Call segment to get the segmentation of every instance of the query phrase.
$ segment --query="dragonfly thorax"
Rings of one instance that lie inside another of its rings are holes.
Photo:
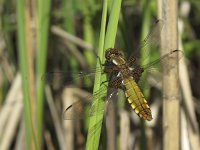
[[[122,53],[121,53],[117,50],[118,49],[110,48],[106,50],[106,52],[105,56],[107,61],[106,64],[110,66],[113,66],[113,69],[118,72],[117,74],[118,78],[120,75],[122,78],[131,76],[131,73],[132,71],[127,64],[124,58],[123,57]]]

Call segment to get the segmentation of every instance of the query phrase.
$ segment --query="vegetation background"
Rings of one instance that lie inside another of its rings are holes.
[[[179,41],[179,49],[184,51],[185,57],[180,68],[180,85],[181,89],[180,94],[180,109],[178,129],[179,133],[170,138],[164,140],[166,132],[163,108],[161,81],[161,74],[154,75],[157,83],[151,81],[152,76],[146,76],[147,84],[144,89],[149,103],[152,110],[154,119],[150,122],[146,122],[138,118],[133,111],[129,110],[123,95],[119,94],[120,100],[109,106],[109,110],[104,119],[95,117],[86,117],[82,120],[65,120],[62,118],[63,112],[73,101],[90,99],[93,88],[98,89],[103,78],[99,71],[96,76],[93,68],[100,68],[99,60],[97,53],[103,63],[104,61],[103,50],[110,47],[116,47],[124,51],[125,56],[129,56],[132,50],[136,49],[138,45],[145,37],[149,32],[151,26],[158,16],[159,5],[159,1],[139,0],[103,0],[51,0],[42,1],[24,0],[11,1],[0,0],[0,149],[4,150],[9,149],[63,149],[71,150],[75,149],[79,150],[84,149],[107,149],[111,150],[120,149],[124,150],[129,149],[166,149],[167,143],[173,143],[176,139],[180,139],[179,147],[182,149],[199,149],[200,107],[200,82],[199,78],[200,74],[200,27],[200,1],[194,0],[178,0],[176,13],[178,17]],[[153,59],[158,56],[159,51],[149,54],[149,58]],[[171,110],[171,118],[177,119]],[[172,132],[177,129],[170,128],[170,121],[168,126]],[[86,77],[80,79],[80,74]],[[90,132],[87,139],[88,127]],[[83,107],[85,111],[89,107]],[[144,56],[143,51],[140,56]]]

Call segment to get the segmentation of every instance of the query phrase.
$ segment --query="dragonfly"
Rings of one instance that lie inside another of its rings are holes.
[[[148,57],[148,48],[154,47],[158,47],[160,42],[160,35],[164,24],[162,20],[157,20],[156,24],[155,24],[150,32],[146,37],[143,42],[139,47],[137,51],[130,55],[130,57],[126,60],[123,55],[118,49],[114,48],[110,48],[106,50],[105,54],[106,62],[101,66],[104,66],[104,69],[100,68],[95,68],[90,71],[85,73],[81,72],[77,74],[81,78],[87,77],[94,74],[99,71],[106,74],[109,78],[108,82],[108,86],[106,88],[105,86],[98,91],[93,94],[95,95],[86,97],[86,98],[91,100],[89,116],[94,115],[95,107],[94,109],[95,103],[98,103],[98,99],[107,92],[107,88],[118,90],[119,89],[123,90],[128,101],[135,113],[141,118],[145,120],[150,121],[153,119],[151,110],[149,105],[141,90],[139,85],[142,74],[146,71],[148,71],[155,67],[156,64],[160,63],[164,63],[172,67],[169,63],[167,63],[170,58],[178,56],[179,60],[182,56],[182,50],[173,50],[157,59],[148,63],[144,65],[140,65],[138,52],[141,50],[145,51]],[[67,120],[75,119],[79,118],[83,118],[82,108],[80,108],[82,103],[82,99],[78,101],[73,103],[66,108],[63,114],[63,118]],[[104,110],[98,110],[97,114],[104,113]],[[107,98],[107,103],[111,98],[113,93]]]
[[[109,87],[114,88],[123,88],[125,95],[128,100],[129,103],[135,112],[139,117],[149,121],[152,120],[152,115],[151,110],[145,98],[136,82],[140,79],[139,78],[144,70],[145,69],[141,68],[140,67],[132,71],[132,69],[130,69],[130,66],[133,62],[134,64],[135,59],[131,58],[130,61],[126,62],[119,50],[112,48],[110,48],[106,50],[106,52],[105,56],[107,63],[112,63],[113,69],[111,70],[105,68],[105,72],[109,74],[117,74],[117,77],[111,80],[108,84]]]

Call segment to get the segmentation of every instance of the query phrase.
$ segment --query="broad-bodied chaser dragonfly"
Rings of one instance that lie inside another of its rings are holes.
[[[148,121],[152,120],[152,115],[151,110],[145,98],[138,85],[143,72],[155,67],[155,65],[159,63],[163,63],[168,64],[167,62],[169,58],[173,57],[173,58],[177,56],[179,60],[182,56],[182,51],[178,50],[174,50],[156,59],[145,65],[140,66],[139,60],[139,56],[137,53],[133,53],[126,61],[121,52],[114,48],[110,48],[106,50],[105,55],[106,61],[104,65],[101,66],[105,69],[97,69],[92,70],[89,74],[81,72],[79,75],[83,75],[81,78],[90,74],[94,74],[94,72],[99,70],[103,73],[107,74],[107,75],[113,77],[108,80],[108,88],[116,89],[122,89],[124,92],[128,102],[131,106],[137,115],[141,118]],[[148,51],[146,47],[157,47],[160,42],[160,35],[163,25],[163,20],[158,20],[155,25],[151,31],[147,36],[138,50],[143,50]],[[81,101],[75,102],[66,108],[63,115],[65,119],[74,119],[81,118],[82,114],[80,116],[80,106],[82,102]],[[87,99],[93,99],[93,102],[91,102],[90,115],[93,115],[94,108],[92,108],[93,104],[107,91],[105,89],[101,89],[95,93],[92,97],[87,97]],[[102,109],[101,111],[97,113],[103,113]]]

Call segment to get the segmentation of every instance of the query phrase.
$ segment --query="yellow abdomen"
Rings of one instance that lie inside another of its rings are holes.
[[[131,76],[129,77],[124,79],[123,82],[124,85],[126,89],[125,92],[126,98],[127,96],[128,101],[135,112],[138,116],[144,119],[149,121],[152,120],[152,114],[150,108],[147,103],[147,102],[144,97],[144,96],[141,91],[137,84]]]

